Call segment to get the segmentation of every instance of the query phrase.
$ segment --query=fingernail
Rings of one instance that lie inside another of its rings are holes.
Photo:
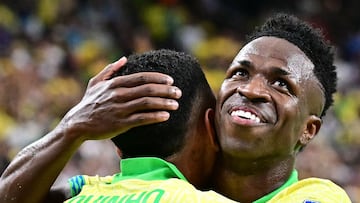
[[[178,102],[175,100],[170,100],[172,99],[168,100],[168,103],[173,107],[175,108],[173,109],[177,109],[179,106]]]
[[[123,56],[121,58],[111,64],[114,64],[121,61],[127,59],[125,58],[127,57]]]
[[[168,76],[170,77],[166,77],[166,84],[172,85],[174,81],[172,77]]]
[[[160,115],[161,120],[165,121],[169,119],[170,117],[170,113],[168,112],[159,112],[159,117]]]
[[[173,89],[174,95],[175,93],[176,98],[180,98],[182,96],[182,92],[179,88],[175,87]]]

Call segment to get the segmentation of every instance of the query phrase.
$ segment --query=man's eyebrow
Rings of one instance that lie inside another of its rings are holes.
[[[239,60],[241,61],[236,61],[238,62],[240,66],[245,67],[251,69],[255,67],[253,65],[250,61],[246,60]]]
[[[290,75],[290,72],[287,71],[281,68],[277,67],[271,67],[271,70],[270,71],[272,74],[279,75],[283,76]]]
[[[291,73],[286,70],[283,69],[279,67],[275,67],[274,65],[274,67],[270,67],[270,73],[277,75],[286,76],[286,75],[290,75]],[[246,60],[242,60],[240,61],[236,61],[240,64],[239,65],[245,68],[252,69],[254,68],[254,66],[250,61]]]

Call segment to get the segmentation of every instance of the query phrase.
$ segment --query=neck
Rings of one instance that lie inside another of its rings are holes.
[[[278,188],[288,180],[294,168],[294,156],[289,156],[281,159],[277,158],[273,158],[260,160],[256,160],[232,158],[220,157],[217,161],[216,167],[217,167],[213,176],[215,181],[214,184],[214,190],[232,199],[243,203],[252,202],[262,197]]]
[[[176,154],[166,159],[168,161],[174,164],[178,169],[184,175],[188,181],[198,189],[203,190],[208,189],[211,171],[209,170],[214,168],[210,167],[200,160],[205,160],[204,156],[200,156],[199,157],[197,153],[193,153],[192,158],[188,158],[192,156],[182,154]]]

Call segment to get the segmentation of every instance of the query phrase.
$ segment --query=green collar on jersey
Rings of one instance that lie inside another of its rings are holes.
[[[284,189],[297,182],[298,182],[298,172],[294,169],[290,177],[282,186],[270,193],[253,202],[254,203],[265,203],[271,199],[280,192]]]
[[[138,158],[130,158],[121,160],[120,164],[121,166],[121,173],[114,175],[113,183],[123,180],[130,179],[153,180],[164,180],[172,178],[178,178],[186,181],[186,179],[182,173],[176,168],[176,166],[162,159],[153,157],[142,157]]]

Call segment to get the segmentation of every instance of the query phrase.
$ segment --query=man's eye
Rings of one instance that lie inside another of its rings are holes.
[[[287,85],[287,83],[283,80],[276,80],[274,83],[275,86],[284,87],[288,86]]]
[[[282,79],[278,79],[274,81],[273,85],[278,88],[280,88],[284,90],[290,91],[290,86],[288,82],[286,80]]]
[[[248,76],[248,72],[246,70],[242,69],[237,69],[239,70],[235,70],[232,75],[233,79],[235,77],[247,77]]]

